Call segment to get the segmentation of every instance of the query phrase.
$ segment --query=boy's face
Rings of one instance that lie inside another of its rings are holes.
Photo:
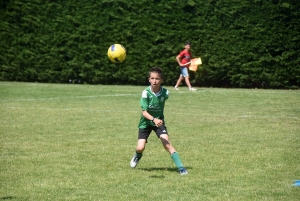
[[[160,87],[160,86],[163,81],[163,80],[160,75],[156,72],[151,72],[149,77],[149,81],[152,87]]]
[[[189,51],[191,47],[190,46],[188,43],[186,46],[185,44],[185,49]]]

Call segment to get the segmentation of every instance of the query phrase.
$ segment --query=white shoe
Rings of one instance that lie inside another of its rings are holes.
[[[188,172],[185,168],[181,168],[179,171],[180,176],[181,175],[185,175],[189,173]]]
[[[135,156],[134,155],[130,162],[130,166],[133,168],[135,168],[137,165],[140,159],[141,158],[138,158]]]
[[[196,91],[197,89],[191,87],[190,89],[189,87],[189,91]]]
[[[174,90],[179,90],[179,88],[178,87],[174,87]]]

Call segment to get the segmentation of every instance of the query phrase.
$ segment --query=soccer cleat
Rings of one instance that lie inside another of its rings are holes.
[[[183,168],[179,169],[179,171],[180,175],[184,175],[188,174],[188,171],[184,168]]]
[[[189,87],[189,91],[196,91],[197,89],[191,87],[190,89]]]
[[[135,168],[137,165],[140,159],[141,158],[139,158],[135,156],[134,155],[130,162],[130,166],[133,168]]]
[[[179,88],[178,87],[174,87],[174,90],[179,90]]]

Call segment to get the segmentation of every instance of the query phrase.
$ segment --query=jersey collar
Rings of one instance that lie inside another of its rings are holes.
[[[158,93],[154,93],[152,90],[151,86],[149,86],[151,93],[155,95],[157,97],[161,95],[162,93],[162,87],[160,85],[160,89]]]

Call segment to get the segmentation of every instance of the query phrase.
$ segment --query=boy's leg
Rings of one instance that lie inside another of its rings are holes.
[[[178,89],[179,86],[183,79],[184,78],[180,75],[175,86],[175,89]]]
[[[147,141],[146,139],[139,139],[137,143],[136,149],[136,153],[141,153],[145,150],[145,146]]]
[[[170,155],[175,152],[176,152],[175,148],[172,146],[170,142],[168,136],[169,138],[168,134],[161,134],[160,137],[160,139],[163,145],[166,150],[167,151],[171,154]]]
[[[177,90],[178,90],[178,88],[180,84],[183,80],[184,79],[185,67],[180,67],[180,75],[178,79],[174,89]]]
[[[178,169],[179,173],[183,175],[184,174],[188,174],[187,170],[184,167],[182,163],[178,153],[177,153],[175,149],[171,144],[168,138],[168,136],[167,134],[163,134],[159,136],[161,137],[160,138],[162,143],[165,149],[170,153],[171,157],[175,164]]]
[[[138,140],[136,148],[136,152],[130,162],[130,166],[133,168],[135,168],[137,165],[143,154],[144,149],[147,142],[147,140],[152,130],[152,127],[150,127],[143,129],[139,129],[138,134]]]
[[[187,76],[186,78],[185,76],[185,81],[187,85],[188,86],[190,91],[195,91],[198,89],[193,88],[190,83],[189,76]]]
[[[139,139],[137,144],[136,151],[136,152],[130,162],[130,166],[133,168],[135,168],[137,165],[140,159],[142,158],[144,149],[145,149],[146,141],[146,139]]]
[[[191,84],[190,83],[188,71],[188,68],[184,68],[183,70],[182,68],[182,76],[184,77],[186,85],[187,85],[190,91],[196,91],[196,89],[192,88]]]
[[[191,87],[192,88],[189,80],[189,76],[186,76],[185,79],[186,84],[190,90]]]

